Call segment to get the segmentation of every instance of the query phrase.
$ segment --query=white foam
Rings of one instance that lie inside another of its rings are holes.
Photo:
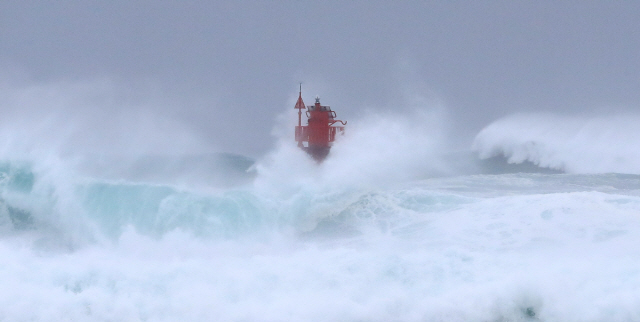
[[[356,321],[489,321],[510,320],[573,321],[634,320],[638,315],[639,260],[634,252],[640,240],[640,197],[588,191],[515,195],[516,189],[499,196],[482,198],[457,196],[435,191],[430,180],[411,188],[385,189],[363,194],[364,199],[341,206],[346,216],[369,212],[377,215],[359,219],[361,234],[351,237],[308,239],[275,231],[269,238],[250,236],[225,240],[200,239],[176,229],[159,239],[143,236],[129,228],[116,243],[93,244],[67,253],[42,252],[34,249],[19,236],[5,237],[0,241],[0,256],[6,259],[0,267],[4,288],[0,295],[0,313],[6,320],[60,321],[72,319],[79,321],[131,320],[168,321],[254,320],[269,321],[320,321],[333,320]],[[382,224],[377,232],[363,226],[368,222]],[[445,207],[437,206],[450,201],[449,196],[459,200]],[[424,200],[431,200],[432,206],[427,208]]]
[[[38,180],[25,203],[42,224],[30,230],[4,229],[0,241],[0,320],[15,321],[524,321],[640,321],[640,260],[636,254],[640,238],[640,185],[636,176],[540,175],[463,176],[455,178],[423,179],[431,174],[449,170],[437,161],[442,134],[438,112],[419,111],[414,114],[375,116],[354,123],[323,165],[317,165],[292,143],[289,131],[276,151],[258,164],[255,186],[216,194],[160,196],[158,213],[133,213],[117,227],[125,231],[113,239],[101,238],[93,226],[101,223],[83,206],[82,181],[77,179],[73,164],[60,159],[58,154],[36,153],[30,154]],[[578,172],[608,167],[612,155],[632,158],[635,140],[623,130],[633,131],[633,118],[608,118],[586,119],[539,115],[514,117],[493,124],[478,136],[476,147],[484,157],[503,152],[515,162],[529,160]],[[241,218],[246,210],[257,219],[243,234],[197,235],[194,226],[225,228],[216,218],[228,203]],[[141,221],[147,227],[163,227],[163,215],[184,223],[155,233],[133,228]],[[104,202],[102,207],[118,207],[117,201],[99,194],[90,196]],[[126,200],[131,204],[156,201],[143,191],[141,200]],[[110,187],[131,197],[130,184]],[[221,204],[211,217],[188,217],[199,212],[208,213]],[[604,146],[616,137],[621,145]],[[603,158],[588,159],[603,151]],[[11,225],[5,217],[0,224]]]

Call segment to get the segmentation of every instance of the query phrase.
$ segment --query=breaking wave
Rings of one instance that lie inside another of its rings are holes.
[[[0,266],[7,291],[0,292],[1,315],[9,320],[148,321],[190,320],[195,321],[225,320],[388,321],[577,321],[632,320],[638,315],[639,261],[633,252],[640,241],[640,177],[636,175],[598,174],[592,175],[531,173],[443,177],[397,183],[386,187],[309,185],[291,193],[264,193],[250,185],[207,192],[188,190],[169,185],[85,179],[60,185],[28,164],[6,163],[2,168],[2,230],[0,255],[7,260]]]
[[[473,144],[473,149],[478,152],[481,158],[503,156],[511,163],[531,162],[541,167],[555,169],[573,173],[627,173],[640,174],[640,129],[637,125],[640,120],[640,114],[629,114],[598,116],[591,117],[547,114],[517,114],[496,121],[482,130],[476,137]]]
[[[43,132],[30,133],[30,127],[4,128],[0,144],[0,267],[0,320],[15,321],[489,321],[640,321],[640,263],[636,250],[640,240],[640,176],[636,174],[632,118],[573,118],[548,115],[521,115],[501,120],[484,129],[476,139],[475,148],[486,160],[479,162],[470,153],[447,153],[439,113],[417,112],[410,115],[373,116],[349,128],[349,135],[338,141],[327,161],[319,166],[296,147],[288,131],[274,151],[258,162],[238,155],[198,154],[197,140],[187,135],[174,146],[190,145],[176,156],[160,141],[172,136],[152,136],[159,149],[138,152],[136,144],[119,148],[133,133],[111,142],[107,133],[96,133],[84,144],[75,131],[56,145],[46,143],[58,124],[54,119]],[[72,128],[83,123],[81,119],[61,122]],[[564,169],[567,173],[540,171],[540,167]],[[629,172],[625,174],[587,174],[583,172]],[[501,155],[522,166],[506,165]]]

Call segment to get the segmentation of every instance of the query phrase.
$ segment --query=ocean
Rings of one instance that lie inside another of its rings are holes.
[[[148,155],[127,163],[95,157],[92,163],[33,153],[14,157],[5,150],[0,166],[0,321],[564,321],[640,321],[640,156],[637,147],[636,117],[573,117],[553,115],[518,115],[497,121],[479,132],[469,150],[443,153],[437,135],[419,130],[423,123],[386,122],[382,131],[374,119],[347,129],[347,136],[337,142],[325,163],[317,164],[284,138],[271,153],[257,160],[232,154]]]

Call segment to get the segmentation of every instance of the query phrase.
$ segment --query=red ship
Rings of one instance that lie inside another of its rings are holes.
[[[339,126],[335,123],[340,123],[346,126],[346,122],[335,119],[336,115],[335,111],[332,111],[330,107],[321,105],[319,97],[316,97],[314,105],[309,106],[305,106],[301,96],[301,86],[300,88],[299,97],[295,107],[298,111],[298,124],[295,128],[295,139],[298,143],[298,146],[304,150],[314,159],[318,162],[322,162],[328,155],[332,144],[335,141],[336,135],[344,133],[344,126]],[[307,125],[303,126],[301,123],[303,109],[306,109]]]

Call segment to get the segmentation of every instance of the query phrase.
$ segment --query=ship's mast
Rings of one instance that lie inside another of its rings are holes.
[[[306,109],[306,106],[305,106],[301,96],[301,84],[303,83],[300,83],[299,93],[299,97],[295,106],[296,109],[298,109],[298,115],[299,117],[297,130],[295,131],[300,134],[295,135],[299,138],[298,143],[298,147],[303,147],[303,143],[302,132],[303,130],[301,122],[301,113],[302,109]]]
[[[301,82],[300,84],[299,91],[299,95],[298,102],[302,102],[301,93]],[[299,117],[299,121],[298,126],[301,126],[301,110],[299,107],[299,111],[298,113]],[[303,102],[302,105],[304,106]],[[298,108],[297,105],[296,108]]]

